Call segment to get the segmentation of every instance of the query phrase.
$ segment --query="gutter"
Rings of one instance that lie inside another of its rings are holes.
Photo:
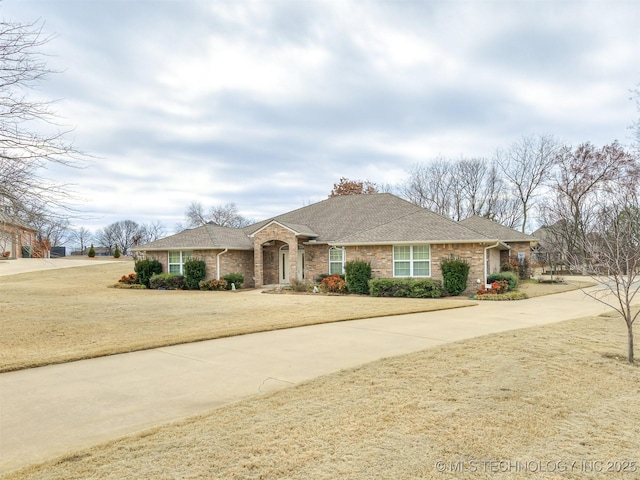
[[[220,256],[228,252],[228,248],[225,248],[223,251],[216,255],[216,267],[217,273],[216,280],[220,280]]]
[[[488,250],[499,246],[502,242],[498,241],[497,241],[495,245],[491,245],[484,248],[484,278],[483,282],[486,289],[487,283],[487,279],[488,275],[487,268],[487,252]]]

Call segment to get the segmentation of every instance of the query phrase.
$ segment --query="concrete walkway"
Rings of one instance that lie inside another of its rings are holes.
[[[0,474],[171,421],[201,413],[232,402],[291,386],[318,376],[385,357],[403,354],[467,338],[602,313],[608,309],[577,291],[515,302],[485,302],[473,307],[435,312],[369,319],[297,328],[201,342],[0,374]]]

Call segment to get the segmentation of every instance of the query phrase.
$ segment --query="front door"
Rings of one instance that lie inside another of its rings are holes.
[[[290,284],[290,276],[289,251],[288,246],[280,248],[279,255],[279,284]],[[304,280],[304,250],[299,248],[298,253],[297,274],[298,280]]]

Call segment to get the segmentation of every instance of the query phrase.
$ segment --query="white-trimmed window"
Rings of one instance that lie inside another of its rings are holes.
[[[329,274],[331,275],[344,273],[344,265],[345,253],[343,247],[331,247],[329,250]]]
[[[393,273],[394,277],[431,277],[430,264],[430,245],[401,245],[393,247]]]
[[[183,267],[185,262],[194,256],[192,251],[170,251],[168,255],[168,269],[169,273],[183,274]]]

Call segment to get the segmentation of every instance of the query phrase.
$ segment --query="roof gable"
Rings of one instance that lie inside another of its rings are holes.
[[[280,221],[272,219],[265,222],[261,222],[262,226],[248,235],[249,237],[253,237],[262,230],[267,227],[273,224],[277,224],[289,230],[297,236],[302,236],[310,238],[316,238],[317,234],[306,225],[295,224],[287,222]]]

